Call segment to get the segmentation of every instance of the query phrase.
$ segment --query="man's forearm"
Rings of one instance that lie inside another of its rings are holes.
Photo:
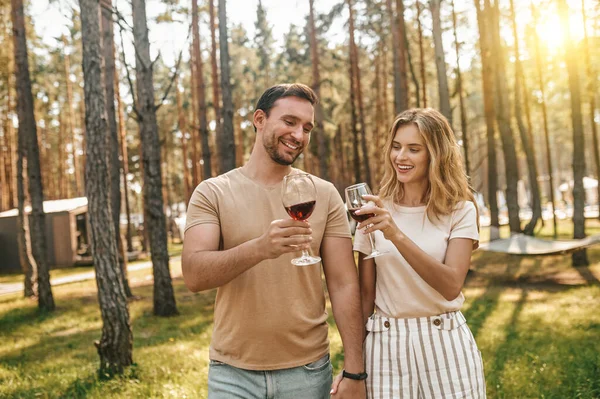
[[[358,284],[347,284],[334,291],[330,291],[330,295],[334,317],[341,337],[344,349],[344,368],[351,373],[359,373],[364,371],[364,361],[362,348],[364,337],[364,327],[362,322],[363,318],[361,306],[359,288]]]
[[[258,250],[255,240],[251,240],[233,248],[221,251],[199,251],[186,254],[182,257],[182,269],[186,285],[191,291],[195,292],[215,288],[224,285],[236,277],[265,259],[265,254]]]

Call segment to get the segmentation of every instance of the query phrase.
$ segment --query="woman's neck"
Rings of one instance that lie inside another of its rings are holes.
[[[415,183],[411,184],[405,184],[403,188],[404,188],[404,193],[402,197],[398,200],[398,204],[404,206],[411,207],[415,207],[425,205],[425,196],[427,189],[427,183],[424,184]]]

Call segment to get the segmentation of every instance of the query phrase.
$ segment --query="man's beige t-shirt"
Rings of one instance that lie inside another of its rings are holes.
[[[313,362],[328,353],[329,349],[327,317],[323,285],[321,275],[321,264],[299,267],[291,264],[291,260],[301,254],[297,253],[285,254],[276,259],[262,261],[226,284],[218,288],[214,313],[214,330],[209,354],[210,359],[226,363],[239,368],[254,370],[271,370],[295,367]],[[241,167],[218,177],[203,181],[195,190],[190,200],[187,212],[186,230],[200,224],[216,224],[220,226],[221,234],[220,250],[227,250],[260,236],[266,231],[273,220],[290,218],[282,203],[282,183],[268,187],[258,184],[245,175]],[[332,184],[312,175],[317,191],[316,207],[308,220],[313,231],[311,249],[312,254],[319,255],[321,243],[324,237],[342,237],[351,239],[348,221],[342,199]],[[291,173],[300,173],[294,168]]]
[[[380,231],[375,231],[375,241],[378,249],[388,251],[388,254],[374,258],[376,266],[376,287],[375,308],[380,315],[396,318],[411,318],[432,316],[459,310],[464,302],[462,291],[457,298],[449,301],[422,279],[400,253],[391,241],[387,240]],[[474,204],[469,201],[460,202],[450,215],[441,216],[440,220],[430,221],[426,214],[426,206],[406,207],[393,204],[389,201],[384,201],[385,207],[390,211],[395,222],[402,232],[425,252],[440,262],[444,262],[449,241],[455,238],[465,238],[473,240],[475,250],[478,245],[479,235],[477,225],[477,213]],[[354,242],[354,250],[368,255],[371,251],[371,246],[366,235],[357,230]]]

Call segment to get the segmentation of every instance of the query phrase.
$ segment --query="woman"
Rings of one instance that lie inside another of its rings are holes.
[[[413,109],[401,113],[393,123],[385,148],[385,171],[379,196],[364,196],[371,202],[358,212],[375,215],[358,225],[354,248],[359,254],[359,268],[363,311],[367,332],[365,351],[367,377],[367,394],[369,398],[484,398],[486,394],[481,354],[460,310],[465,300],[461,292],[470,263],[471,252],[478,247],[478,212],[462,163],[458,146],[450,126],[440,113],[432,109]],[[372,259],[363,259],[371,250],[366,234],[374,231],[378,250],[387,250],[388,254]],[[333,395],[342,376],[338,376],[332,390]]]

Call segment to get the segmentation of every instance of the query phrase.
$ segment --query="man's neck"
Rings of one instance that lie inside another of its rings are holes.
[[[278,164],[269,158],[268,160],[261,157],[257,157],[253,151],[248,162],[242,167],[245,174],[250,178],[265,186],[269,186],[279,184],[287,174],[291,173],[292,167]]]

